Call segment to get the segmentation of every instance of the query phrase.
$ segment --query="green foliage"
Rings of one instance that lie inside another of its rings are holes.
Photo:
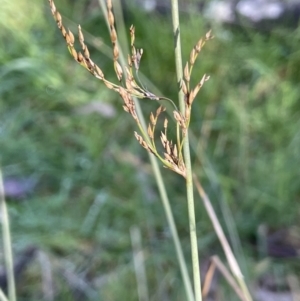
[[[28,5],[25,1],[5,1],[1,9],[0,22],[1,27],[0,38],[4,43],[0,50],[0,91],[1,149],[0,160],[5,177],[33,177],[37,183],[36,188],[22,201],[10,199],[12,234],[16,255],[26,246],[33,245],[47,251],[53,264],[53,271],[61,280],[56,299],[73,300],[70,286],[57,267],[57,263],[74,265],[74,273],[91,282],[96,277],[102,283],[95,291],[97,297],[89,296],[89,300],[117,300],[120,296],[129,301],[137,298],[129,230],[132,225],[138,225],[142,231],[151,296],[158,300],[167,295],[173,300],[181,300],[183,289],[179,275],[172,242],[169,236],[164,215],[145,155],[133,136],[134,124],[128,115],[123,112],[118,96],[107,92],[105,87],[72,60],[46,6],[43,2]],[[195,101],[192,119],[194,158],[197,173],[201,175],[221,219],[226,222],[221,200],[225,200],[232,212],[246,253],[256,256],[251,240],[261,223],[275,229],[296,225],[299,215],[300,116],[299,93],[300,71],[299,29],[278,28],[266,33],[238,28],[217,28],[213,31],[216,38],[203,49],[195,68],[193,81],[195,85],[205,72],[212,76]],[[144,83],[150,91],[154,85],[167,97],[176,99],[177,95],[170,17],[148,15],[139,11],[130,11],[126,19],[136,27],[136,46],[144,48],[141,70]],[[110,59],[106,56],[109,37],[99,9],[63,1],[61,10],[75,23],[81,22],[82,28],[89,33],[87,42],[92,44],[92,55],[108,77],[113,78],[113,69]],[[163,170],[180,236],[187,255],[189,250],[184,181],[179,177]],[[215,254],[219,247],[211,225],[199,201],[197,208],[197,225],[201,242],[201,256]],[[188,57],[190,50],[207,27],[202,18],[183,16],[182,29],[184,62]],[[19,300],[40,299],[35,292],[42,290],[37,268],[30,268],[24,275]],[[82,106],[95,100],[112,105],[117,114],[110,118],[95,112],[88,115],[81,114]],[[26,282],[31,283],[26,291]]]

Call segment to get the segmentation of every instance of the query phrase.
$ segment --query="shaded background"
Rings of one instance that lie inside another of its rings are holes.
[[[0,16],[1,29],[0,68],[0,157],[11,220],[13,244],[17,268],[17,291],[20,300],[138,300],[137,285],[134,271],[130,229],[134,226],[141,230],[150,300],[184,300],[184,291],[171,237],[146,152],[139,145],[133,135],[135,124],[122,108],[120,98],[106,89],[103,85],[73,61],[50,13],[47,1],[32,4],[22,0],[2,1]],[[299,100],[300,60],[299,44],[300,32],[297,19],[256,23],[242,16],[233,22],[222,24],[205,17],[200,5],[181,7],[183,58],[185,62],[193,45],[211,27],[216,38],[207,44],[200,55],[193,74],[194,85],[206,73],[212,75],[194,103],[191,126],[194,167],[210,198],[249,283],[260,301],[275,293],[275,298],[283,295],[290,299],[291,278],[295,282],[299,276],[300,158],[300,104]],[[124,11],[126,30],[133,23],[136,28],[136,46],[144,49],[141,69],[143,82],[149,90],[176,100],[176,86],[171,19],[167,8],[148,11],[141,6],[134,6],[132,1]],[[75,32],[78,22],[82,26],[92,57],[110,79],[115,81],[111,56],[109,37],[98,1],[65,1],[55,3],[63,16],[65,24]],[[184,181],[178,176],[163,168],[163,174],[181,240],[189,266],[190,262],[189,239]],[[196,197],[196,214],[200,256],[204,266],[211,255],[217,254],[225,262],[219,243],[199,197]],[[213,288],[215,300],[236,300],[237,298],[222,278],[218,276]],[[146,113],[156,109],[156,104],[141,101]],[[5,288],[5,271],[0,273],[0,285]],[[261,290],[268,293],[267,297],[261,297]]]

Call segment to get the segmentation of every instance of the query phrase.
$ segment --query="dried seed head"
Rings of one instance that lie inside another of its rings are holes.
[[[105,80],[104,83],[108,89],[113,89],[113,85],[108,81]]]
[[[138,135],[137,132],[134,132],[134,134],[136,138],[141,145],[143,147],[148,150],[149,150],[148,144],[146,143],[142,137],[143,136]]]
[[[107,5],[107,9],[110,10],[112,9],[112,4],[111,0],[108,0],[106,1]]]
[[[167,154],[171,155],[172,154],[169,141],[167,141],[167,143],[165,145],[165,149],[167,153]]]
[[[173,112],[174,117],[177,122],[181,121],[182,119],[180,112],[179,112],[175,110]]]
[[[166,108],[162,106],[158,106],[160,107],[156,110],[156,116],[157,118],[160,114],[166,110]]]
[[[75,51],[74,47],[71,47],[69,48],[72,55],[75,60],[77,61],[78,57],[76,50]]]
[[[184,69],[184,77],[187,82],[191,81],[190,80],[190,75],[188,62],[187,62]]]
[[[112,43],[116,43],[117,39],[117,34],[115,28],[111,28],[111,34],[110,32],[111,41]]]
[[[111,10],[109,10],[108,13],[108,22],[110,26],[113,26],[114,24],[114,16]]]
[[[115,61],[114,64],[115,71],[119,81],[121,81],[123,73],[123,71],[121,65],[117,62],[119,61]]]
[[[127,106],[125,105],[123,105],[124,112],[125,110],[128,114],[129,112],[129,110]]]
[[[150,121],[153,126],[155,126],[157,121],[157,118],[155,118],[153,113],[151,111],[150,116]]]
[[[173,163],[173,159],[172,158],[168,153],[164,153],[165,158],[168,162]]]
[[[143,147],[147,150],[149,150],[148,144],[144,141],[143,140],[141,144],[142,146]]]
[[[192,90],[189,95],[187,103],[188,106],[192,106],[191,105],[195,97],[195,95],[194,90]]]
[[[207,39],[205,40],[209,40],[214,38],[214,36],[212,34],[212,30],[209,30],[206,34],[205,38]]]
[[[201,50],[204,44],[202,37],[197,43],[195,47],[196,52],[199,53]]]
[[[118,45],[114,45],[113,50],[113,56],[114,60],[117,60],[119,56],[119,50],[117,46]]]
[[[148,126],[147,132],[151,140],[152,139],[154,138],[154,134],[150,123]]]
[[[131,84],[131,80],[127,77],[125,82],[126,88],[129,90],[127,91],[132,91],[133,89],[132,85]]]
[[[101,79],[105,78],[104,77],[104,75],[101,69],[96,65],[95,64],[95,68],[96,72],[100,78]]]
[[[182,115],[179,111],[174,110],[173,113],[175,119],[182,128],[186,128],[186,125],[184,117]]]
[[[62,18],[59,12],[57,11],[55,11],[55,16],[54,14],[55,20],[56,20],[58,24],[61,24],[62,20]]]
[[[173,155],[176,157],[178,157],[178,153],[176,143],[173,148]]]
[[[127,59],[128,65],[131,69],[132,65],[131,56],[128,54]]]
[[[82,53],[80,52],[78,52],[78,62],[81,62],[79,63],[83,62],[84,59]]]
[[[186,94],[187,96],[188,92],[187,87],[185,82],[183,79],[181,82],[181,88],[185,96]]]
[[[82,26],[78,25],[78,38],[81,45],[84,43],[84,37],[82,32],[81,27]]]
[[[73,45],[75,41],[75,39],[73,34],[69,29],[68,31],[68,37],[69,35],[70,44],[72,44]]]
[[[52,12],[52,14],[54,14],[56,10],[55,4],[54,4],[53,0],[49,0],[49,4]]]
[[[197,53],[195,49],[195,47],[194,47],[191,52],[190,55],[190,64],[193,65],[194,65],[195,61],[197,57]]]
[[[87,60],[88,58],[89,60],[90,56],[87,46],[85,44],[84,51],[84,55]]]
[[[161,136],[160,136],[163,147],[164,145],[164,148],[167,141],[166,135],[162,132],[161,133]]]
[[[208,81],[210,77],[211,76],[206,76],[205,73],[201,80],[193,90],[191,91],[189,99],[189,104],[191,105],[194,99],[197,95],[202,86],[203,86],[204,82]]]
[[[65,27],[61,25],[60,29],[63,36],[65,38],[67,33]]]
[[[134,61],[136,71],[137,70],[139,69],[140,61],[143,53],[143,49],[137,49],[136,51],[136,55]]]

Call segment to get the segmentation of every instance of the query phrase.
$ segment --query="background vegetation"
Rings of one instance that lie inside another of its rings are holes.
[[[142,234],[149,289],[152,300],[182,300],[184,293],[172,241],[146,154],[134,138],[135,124],[122,108],[120,99],[73,61],[55,24],[46,1],[30,4],[25,1],[3,1],[0,16],[2,46],[0,50],[0,159],[5,179],[24,185],[27,192],[18,196],[8,197],[12,228],[13,245],[16,257],[29,247],[36,248],[38,256],[27,265],[17,283],[19,300],[52,300],[43,293],[43,284],[47,284],[45,267],[48,262],[53,274],[53,288],[54,300],[107,300],[137,300],[137,294],[129,229],[136,224]],[[262,274],[271,273],[283,278],[299,270],[299,263],[293,253],[299,247],[300,187],[299,167],[300,129],[300,53],[299,49],[300,27],[286,28],[279,25],[267,30],[236,26],[219,26],[209,23],[198,14],[190,12],[182,14],[182,30],[184,62],[196,41],[212,26],[216,38],[204,48],[194,72],[194,81],[198,81],[204,73],[212,75],[194,105],[192,120],[194,165],[228,235],[249,282],[254,283]],[[144,82],[149,89],[159,89],[162,95],[177,99],[171,22],[169,15],[149,15],[135,8],[125,11],[125,21],[128,28],[133,23],[136,28],[136,45],[145,49],[141,66]],[[67,1],[56,2],[73,33],[77,23],[81,24],[94,59],[113,78],[109,36],[97,1]],[[184,181],[167,170],[162,170],[184,250],[189,258],[189,244]],[[205,261],[211,255],[218,254],[223,257],[216,235],[199,199],[196,214],[201,260]],[[279,230],[288,232],[274,246],[268,237]],[[229,301],[235,298],[226,285],[217,287]],[[147,113],[153,104],[142,103]]]

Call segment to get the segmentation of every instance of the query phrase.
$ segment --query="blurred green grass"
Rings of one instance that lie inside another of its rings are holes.
[[[91,285],[97,294],[86,295],[87,300],[118,300],[121,296],[127,300],[138,299],[134,274],[129,230],[132,225],[138,225],[143,234],[150,293],[154,300],[169,296],[170,300],[182,300],[183,290],[172,242],[145,152],[133,137],[134,123],[122,109],[118,96],[106,91],[105,87],[72,60],[45,2],[33,3],[15,1],[4,1],[0,15],[1,31],[0,66],[1,164],[5,177],[33,177],[37,183],[36,188],[23,200],[9,199],[15,254],[31,244],[49,253],[56,279],[56,299],[77,300],[57,265],[68,268],[91,284],[97,278],[101,283],[99,290]],[[258,260],[255,242],[259,225],[265,224],[273,230],[299,226],[300,176],[300,113],[299,90],[300,74],[299,29],[276,27],[270,32],[208,24],[198,15],[182,15],[182,31],[184,62],[197,39],[212,25],[216,38],[205,47],[194,70],[193,82],[200,80],[204,72],[212,76],[200,93],[193,109],[192,124],[195,168],[212,200],[225,230],[229,217],[224,210],[230,208],[246,258],[245,267],[253,267]],[[151,82],[145,81],[150,88],[156,86],[165,96],[176,99],[176,85],[171,24],[169,17],[159,15],[150,17],[141,11],[131,10],[125,16],[128,28],[132,22],[136,27],[136,46],[145,48],[141,70]],[[75,5],[69,0],[57,4],[71,29],[78,21],[86,32],[92,55],[108,77],[113,78],[112,63],[106,55],[110,41],[99,7],[94,7],[87,1]],[[189,245],[184,183],[179,177],[163,170],[181,240],[189,263]],[[199,246],[202,258],[216,253],[223,256],[210,222],[198,200],[197,209],[197,225],[199,233]],[[18,287],[20,300],[42,300],[42,295],[38,264],[29,268]],[[109,118],[96,112],[86,115],[77,113],[82,106],[96,100],[111,105],[117,113]],[[249,268],[248,273],[253,276],[254,270]],[[284,258],[280,264],[286,265]]]

